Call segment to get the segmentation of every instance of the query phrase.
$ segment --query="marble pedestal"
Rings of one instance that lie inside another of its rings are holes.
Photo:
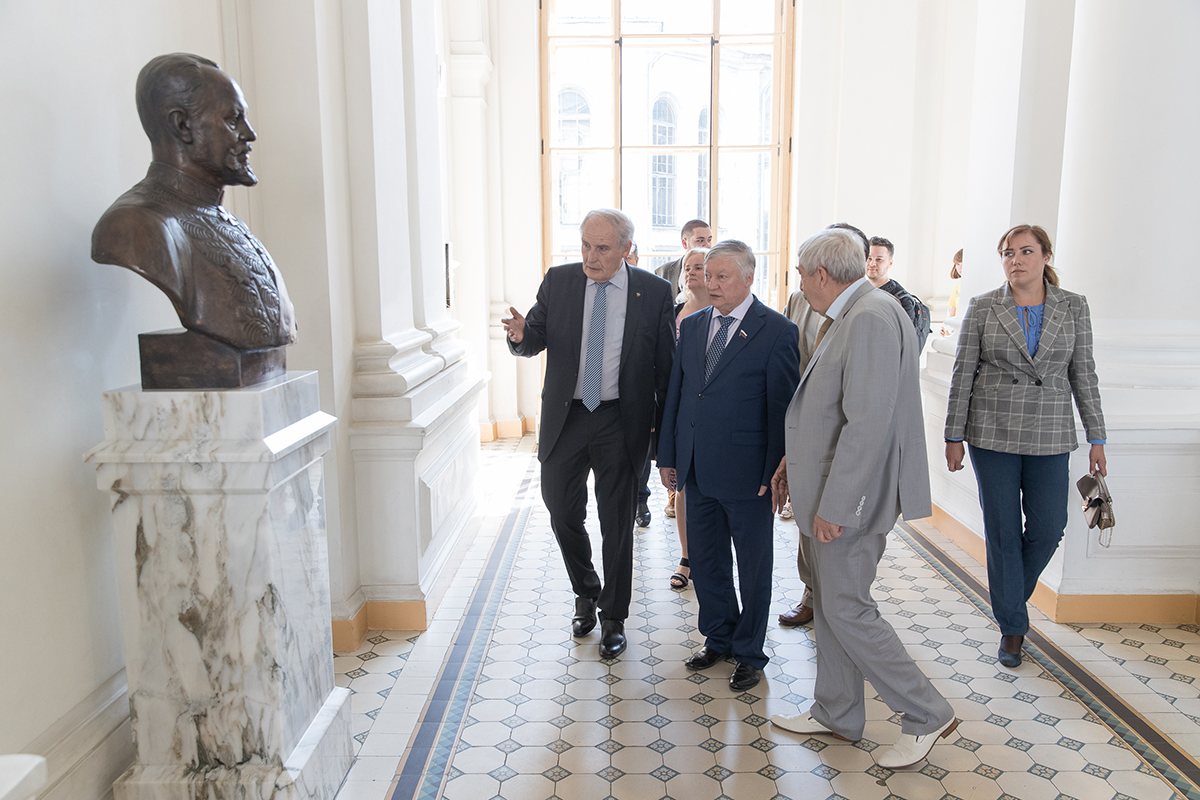
[[[228,391],[146,391],[132,387],[103,394],[105,442],[88,453],[85,460],[98,465],[98,487],[111,492],[136,764],[114,784],[115,800],[333,799],[352,760],[349,691],[334,686],[328,568],[321,455],[329,448],[334,417],[319,411],[317,373],[292,372],[261,385]]]

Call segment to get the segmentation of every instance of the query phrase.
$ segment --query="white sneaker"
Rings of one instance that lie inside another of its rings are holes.
[[[770,722],[775,726],[794,733],[810,735],[830,735],[842,741],[854,741],[834,732],[813,718],[810,712],[805,712],[799,715],[792,716],[776,714],[771,716]]]
[[[911,766],[925,759],[931,751],[934,745],[939,739],[947,737],[957,726],[960,720],[953,718],[935,732],[923,735],[901,734],[895,745],[877,759],[878,765],[893,770]]]

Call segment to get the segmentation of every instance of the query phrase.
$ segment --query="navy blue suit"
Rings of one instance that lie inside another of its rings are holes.
[[[737,661],[762,669],[768,660],[763,650],[770,600],[773,558],[771,492],[759,495],[760,486],[768,486],[785,453],[785,415],[799,379],[798,327],[755,298],[706,382],[704,373],[712,306],[682,320],[658,445],[658,467],[675,469],[677,485],[684,487],[688,526],[689,559],[700,607],[699,626],[709,648],[733,655]],[[733,584],[731,542],[737,554],[741,611]]]

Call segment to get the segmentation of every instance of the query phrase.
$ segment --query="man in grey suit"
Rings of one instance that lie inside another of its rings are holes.
[[[892,710],[902,714],[902,733],[895,745],[877,759],[880,766],[895,769],[923,761],[939,738],[947,736],[958,724],[951,706],[913,662],[892,627],[881,616],[869,591],[899,513],[910,519],[931,515],[930,489],[918,381],[916,333],[902,308],[888,295],[877,290],[865,279],[865,257],[857,236],[837,229],[822,231],[805,242],[798,253],[804,293],[814,311],[832,320],[802,375],[786,416],[786,455],[772,482],[773,502],[780,507],[789,495],[801,534],[800,545],[812,571],[817,652],[817,674],[812,708],[797,716],[774,715],[771,720],[776,726],[802,734],[830,734],[849,741],[861,739],[865,725],[864,677]]]

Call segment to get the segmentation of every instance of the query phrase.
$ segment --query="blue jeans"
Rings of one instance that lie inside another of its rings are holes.
[[[1044,456],[1010,454],[969,446],[970,457],[977,479],[985,529],[988,577],[993,613],[1003,635],[1024,635],[1029,629],[1027,602],[1036,587],[1038,579],[1063,537],[1068,515],[1069,453]]]

